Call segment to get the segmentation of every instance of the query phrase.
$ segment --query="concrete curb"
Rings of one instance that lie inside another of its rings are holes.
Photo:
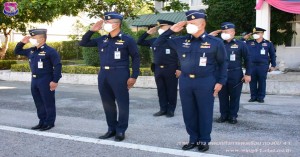
[[[300,95],[300,75],[295,73],[288,74],[276,73],[278,74],[273,73],[272,75],[272,73],[268,75],[267,86],[267,94],[271,94],[294,95]],[[64,73],[62,79],[61,77],[60,83],[76,84],[91,85],[97,85],[97,75],[95,74],[66,74]],[[31,81],[31,73],[29,72],[12,72],[9,70],[0,70],[0,80],[19,81]],[[153,76],[139,76],[135,85],[135,87],[140,88],[156,88],[156,86],[155,81]],[[245,93],[249,93],[249,85],[245,84],[242,91]]]

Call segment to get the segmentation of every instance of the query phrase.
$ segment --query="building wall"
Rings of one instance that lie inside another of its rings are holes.
[[[277,53],[276,51],[278,67],[281,69],[279,70],[284,70],[286,68],[291,69],[300,70],[300,47],[293,47],[277,46]]]

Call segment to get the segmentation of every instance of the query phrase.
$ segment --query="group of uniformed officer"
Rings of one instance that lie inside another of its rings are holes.
[[[98,138],[103,139],[115,137],[115,141],[123,141],[128,127],[129,111],[129,89],[133,87],[139,74],[140,61],[137,44],[150,47],[154,55],[153,67],[159,100],[160,110],[153,116],[162,116],[173,117],[177,101],[177,86],[179,77],[179,89],[184,121],[189,138],[189,142],[181,148],[187,150],[197,147],[200,152],[208,151],[211,138],[213,115],[214,97],[219,95],[221,116],[216,121],[221,123],[227,121],[233,124],[237,123],[237,119],[241,93],[243,83],[250,82],[251,94],[250,102],[256,101],[263,102],[265,96],[266,76],[268,70],[274,70],[275,64],[275,52],[273,44],[263,38],[264,29],[256,27],[253,31],[254,40],[250,40],[245,42],[235,39],[235,25],[230,22],[221,23],[221,31],[215,31],[210,34],[206,33],[206,13],[199,11],[192,10],[186,12],[187,21],[183,21],[176,23],[166,20],[158,20],[158,38],[145,39],[157,31],[157,27],[152,28],[142,35],[136,44],[134,39],[121,31],[123,16],[115,12],[106,12],[103,20],[96,22],[83,36],[79,46],[90,47],[97,47],[100,59],[100,65],[101,69],[98,75],[98,87],[106,117],[108,128],[107,132]],[[45,43],[47,37],[45,29],[28,30],[31,36],[26,36],[22,41],[18,43],[15,49],[15,54],[28,56],[32,75],[31,91],[37,110],[39,124],[31,129],[49,130],[54,127],[55,117],[55,90],[61,77],[61,65],[58,53]],[[102,28],[110,34],[91,39],[92,35]],[[185,27],[188,35],[175,37],[174,33],[182,31]],[[35,47],[23,49],[24,44],[32,42]],[[132,61],[132,74],[129,69],[130,57]],[[215,36],[220,33],[223,41]],[[246,69],[245,76],[242,70],[244,64]],[[273,66],[269,69],[269,57]]]

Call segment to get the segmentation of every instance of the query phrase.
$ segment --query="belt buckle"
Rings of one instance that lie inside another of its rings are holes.
[[[193,74],[189,74],[189,78],[190,78],[194,79],[195,77],[195,75]]]
[[[164,68],[164,65],[160,65],[160,68]]]
[[[36,78],[36,75],[32,75],[33,78]]]
[[[104,69],[109,70],[111,68],[109,66],[105,66]]]

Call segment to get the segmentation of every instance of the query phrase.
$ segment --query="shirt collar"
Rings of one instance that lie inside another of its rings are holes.
[[[206,40],[204,39],[208,36],[207,32],[204,32],[204,33],[197,38],[196,38],[192,35],[190,35],[191,40],[197,39],[198,40]]]
[[[122,39],[123,33],[124,32],[120,31],[117,36],[113,37],[110,36],[110,34],[108,34],[108,38],[118,38]]]

